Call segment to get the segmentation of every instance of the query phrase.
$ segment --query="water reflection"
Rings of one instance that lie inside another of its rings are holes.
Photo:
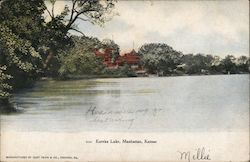
[[[229,76],[208,76],[161,78],[139,78],[95,79],[71,81],[45,81],[37,82],[34,88],[14,95],[13,99],[19,107],[23,108],[24,112],[20,114],[6,115],[1,116],[2,128],[6,130],[29,131],[57,131],[61,132],[96,131],[102,131],[145,132],[160,131],[164,132],[169,131],[248,131],[248,124],[249,122],[248,111],[249,86],[248,75],[233,75]],[[92,111],[94,113],[87,113]]]

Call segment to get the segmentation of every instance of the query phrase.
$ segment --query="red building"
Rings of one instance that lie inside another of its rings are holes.
[[[94,51],[96,56],[103,59],[103,64],[107,66],[108,67],[112,67],[116,66],[112,63],[112,57],[111,53],[112,55],[112,50],[114,49],[110,48],[105,48],[107,49],[98,50]]]
[[[139,66],[140,58],[137,54],[134,49],[131,51],[131,52],[123,54],[123,55],[118,57],[116,61],[116,63],[120,66],[124,64],[126,64],[130,66]]]
[[[107,48],[102,51],[95,51],[95,55],[103,59],[103,64],[110,68],[112,68],[124,65],[125,64],[129,65],[131,68],[135,68],[133,69],[139,68],[140,57],[137,54],[134,49],[130,52],[128,53],[124,53],[121,57],[121,55],[114,61],[116,62],[112,62],[112,56],[111,54],[113,49],[111,48]]]

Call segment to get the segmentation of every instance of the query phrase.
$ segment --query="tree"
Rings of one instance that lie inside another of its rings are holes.
[[[104,39],[102,42],[102,47],[105,48],[111,48],[112,50],[111,54],[112,60],[113,64],[119,55],[120,53],[120,50],[119,45],[118,45],[112,40],[108,39]]]
[[[8,98],[10,95],[9,91],[12,89],[12,86],[9,85],[7,81],[12,78],[12,76],[5,73],[5,72],[7,68],[6,66],[0,66],[0,98],[3,99]]]
[[[164,74],[165,75],[173,73],[176,68],[177,64],[178,66],[181,60],[182,53],[175,50],[173,48],[166,44],[160,43],[149,43],[151,44],[146,44],[139,48],[138,54],[142,57],[142,65],[151,73],[156,73],[163,72]]]
[[[222,63],[223,68],[223,72],[226,73],[234,74],[237,73],[237,68],[235,62],[236,62],[236,58],[232,55],[228,55],[222,60],[221,64]]]
[[[73,38],[74,46],[65,52],[66,54],[62,55],[65,56],[61,58],[61,66],[59,70],[59,73],[61,77],[67,77],[67,75],[75,75],[94,74],[100,74],[100,73],[104,67],[101,60],[96,57],[94,53],[94,50],[101,48],[102,46],[101,42],[98,39],[90,37],[83,36],[81,37],[74,36]]]
[[[9,28],[11,32],[20,38],[31,43],[31,45],[36,51],[40,53],[41,57],[43,57],[44,52],[43,48],[44,49],[46,50],[45,45],[44,43],[46,39],[43,36],[45,32],[46,34],[46,30],[45,26],[46,26],[43,15],[44,12],[46,7],[44,3],[44,0],[33,0],[29,1],[25,0],[3,0],[3,1],[0,5],[0,23],[4,26]],[[38,66],[42,67],[42,60],[39,61],[41,61]]]
[[[12,107],[9,102],[10,92],[10,91],[12,88],[13,87],[8,84],[8,80],[12,78],[12,76],[7,74],[6,75],[6,71],[7,67],[5,66],[0,66],[0,113],[5,111],[8,110],[8,111],[12,110]]]
[[[4,96],[8,99],[9,90],[13,87],[13,89],[22,87],[31,81],[36,79],[38,77],[38,73],[44,72],[51,75],[57,74],[60,67],[61,59],[67,55],[63,50],[73,46],[73,44],[69,30],[74,30],[80,32],[75,25],[76,20],[88,21],[94,24],[102,24],[107,21],[112,17],[112,10],[114,6],[114,0],[101,1],[97,0],[74,0],[66,2],[71,4],[71,9],[66,5],[61,14],[57,15],[54,12],[55,0],[50,0],[52,7],[51,11],[48,9],[43,0],[4,0],[0,2],[0,58],[1,76],[0,83],[1,91],[1,96]],[[44,11],[48,12],[51,18],[50,22],[45,22],[43,15]],[[7,102],[0,102],[0,105]]]
[[[5,26],[6,26],[16,35],[20,38],[22,39],[29,40],[33,47],[37,49],[40,44],[41,40],[40,38],[42,32],[43,33],[45,23],[42,15],[44,12],[46,6],[45,5],[43,0],[29,0],[31,1],[23,0],[3,0],[3,1],[0,5],[0,23]]]
[[[114,7],[116,0],[107,0],[103,1],[97,0],[76,0],[66,1],[70,5],[65,5],[64,10],[58,16],[54,12],[54,8],[57,0],[50,0],[52,6],[50,11],[46,6],[46,10],[51,19],[51,21],[47,23],[47,30],[45,38],[47,37],[49,49],[47,53],[47,57],[45,59],[44,63],[44,67],[47,68],[50,63],[52,58],[55,58],[55,56],[58,52],[58,50],[65,46],[65,42],[68,42],[70,39],[67,33],[71,30],[82,33],[75,25],[75,22],[79,20],[82,21],[87,21],[93,24],[97,24],[101,25],[105,22],[111,19],[113,15],[112,10]]]
[[[198,54],[194,55],[193,54],[189,54],[187,55],[183,55],[182,59],[182,63],[185,64],[185,73],[190,74],[197,74],[208,73],[212,65],[213,56],[211,55]]]
[[[29,84],[32,81],[36,79],[41,63],[41,59],[40,55],[37,51],[37,48],[39,48],[40,41],[39,36],[42,31],[43,27],[43,22],[42,14],[45,8],[43,0],[32,1],[20,0],[5,0],[0,3],[0,107],[10,110],[9,98],[11,95],[11,91]]]
[[[12,32],[9,28],[5,26],[0,24],[0,66],[4,66],[7,73],[13,77],[11,81],[13,88],[20,87],[27,82],[25,81],[35,79],[35,72],[36,74],[38,69],[37,65],[39,61],[41,58],[38,52],[36,52],[29,41],[20,38]]]
[[[9,102],[10,92],[12,88],[16,88],[23,87],[29,80],[34,80],[38,69],[36,63],[40,58],[40,56],[31,45],[32,44],[28,41],[20,38],[12,32],[9,28],[5,26],[0,24],[0,101],[1,113],[3,109],[11,110],[12,108]]]
[[[50,11],[48,7],[46,7],[46,11],[47,11],[50,17],[52,22],[58,25],[59,24],[64,24],[62,29],[65,33],[66,35],[69,30],[74,30],[78,32],[79,32],[74,25],[74,23],[78,20],[84,21],[88,21],[94,24],[98,24],[101,25],[112,18],[113,14],[113,12],[112,11],[115,5],[116,0],[108,0],[104,1],[96,0],[74,0],[68,1],[69,5],[65,5],[64,9],[60,15],[55,15],[54,10],[56,0],[48,0],[50,1],[52,6]]]
[[[249,69],[250,63],[250,59],[248,57],[244,56],[239,56],[241,57],[237,58],[236,63],[238,71],[240,71],[242,73],[248,73],[250,68]]]
[[[215,74],[221,74],[222,72],[223,67],[221,63],[222,60],[221,59],[219,56],[213,56],[213,58],[211,62],[210,73]]]
[[[46,75],[56,76],[60,65],[59,58],[62,57],[58,55],[63,53],[62,50],[69,48],[73,45],[69,31],[72,30],[79,32],[83,34],[82,32],[78,30],[75,24],[78,20],[83,21],[88,21],[92,23],[101,25],[105,22],[111,19],[113,15],[112,9],[114,8],[115,0],[100,1],[98,0],[75,0],[67,1],[63,11],[57,16],[54,9],[56,4],[56,0],[52,0],[46,1],[51,3],[51,8],[45,5],[44,0],[33,0],[29,1],[25,0],[3,0],[0,5],[1,9],[0,12],[0,23],[5,26],[6,26],[16,35],[21,39],[28,40],[35,49],[40,54],[42,59],[40,65]],[[43,12],[47,12],[50,17],[50,22],[45,22]]]

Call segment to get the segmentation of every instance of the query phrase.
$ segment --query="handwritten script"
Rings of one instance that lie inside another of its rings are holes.
[[[203,146],[202,148],[199,148],[194,151],[195,152],[187,151],[176,151],[180,154],[179,155],[180,160],[187,161],[189,162],[197,160],[198,161],[205,160],[203,161],[210,160],[211,160],[209,153],[210,153],[210,150],[206,150]]]
[[[108,110],[99,109],[95,106],[90,106],[87,110],[85,114],[87,116],[89,116],[94,117],[89,121],[93,122],[106,123],[108,122],[111,123],[117,122],[122,123],[127,123],[128,125],[128,129],[132,127],[133,124],[139,115],[140,116],[151,115],[155,117],[164,110],[160,108],[144,108],[130,109],[126,109]]]

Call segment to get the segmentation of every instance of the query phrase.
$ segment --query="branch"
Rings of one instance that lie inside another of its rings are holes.
[[[72,6],[70,18],[69,22],[70,21],[72,21],[74,13],[75,10],[76,12],[75,7],[77,0],[72,0],[73,5]]]
[[[83,21],[88,21],[88,19],[85,19],[81,17],[79,17],[77,18]]]
[[[76,9],[75,7],[74,12],[78,14],[79,13]]]
[[[84,0],[84,1],[81,5],[83,6],[87,1],[88,3],[88,0]]]
[[[77,32],[83,34],[81,35],[85,36],[85,34],[79,30],[78,30],[74,28],[70,28],[69,30],[73,30]]]
[[[54,19],[54,4],[56,3],[52,3],[52,15]]]
[[[80,12],[78,12],[76,16],[70,21],[69,22],[66,27],[66,28],[70,28],[71,25],[78,19],[81,14],[88,12],[96,11],[98,10],[91,9],[87,9],[89,10],[84,10]]]
[[[51,13],[50,12],[47,7],[45,8],[51,18],[53,19],[53,17]]]
[[[74,13],[77,13],[78,15],[79,11],[77,11],[78,6],[76,6],[77,2],[79,2],[79,0],[72,0],[73,5],[72,6],[71,14],[70,19],[72,21]],[[85,1],[81,3],[81,7],[82,6],[87,2],[90,0],[83,0]]]

